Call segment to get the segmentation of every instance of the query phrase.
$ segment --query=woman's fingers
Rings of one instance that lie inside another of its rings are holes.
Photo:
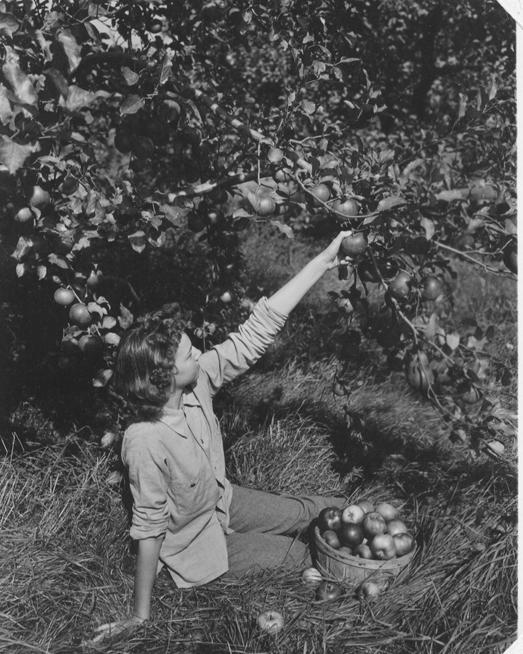
[[[143,621],[135,617],[122,620],[103,624],[93,630],[97,635],[90,639],[83,642],[83,646],[88,646],[97,645],[107,638],[113,638],[126,632],[128,632],[138,627]]]
[[[115,622],[103,624],[98,627],[94,630],[96,634],[97,633],[99,632],[108,633],[115,630],[115,629],[119,627],[117,626],[122,624],[120,620]]]

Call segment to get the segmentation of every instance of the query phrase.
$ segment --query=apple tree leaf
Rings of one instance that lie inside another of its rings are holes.
[[[65,107],[72,112],[87,106],[99,97],[108,95],[107,93],[99,91],[97,92],[91,92],[72,84],[69,88],[67,96],[65,99],[61,97],[59,103],[60,105]]]
[[[6,62],[2,67],[5,78],[10,85],[18,100],[23,104],[36,106],[38,99],[37,93],[30,79],[20,68],[17,58],[11,55],[6,57]]]
[[[429,240],[431,239],[435,232],[435,226],[433,221],[425,217],[422,217],[420,221],[421,225],[423,228],[425,232],[425,237],[428,241]]]
[[[118,323],[122,329],[127,329],[133,324],[134,320],[134,316],[132,312],[128,309],[120,302],[120,314],[118,317]]]
[[[47,267],[41,264],[37,266],[37,276],[39,280],[41,280],[45,278],[47,274]]]
[[[92,381],[92,385],[99,388],[101,387],[105,387],[111,378],[113,373],[112,369],[104,369],[97,372],[97,374],[93,377]]]
[[[424,170],[426,167],[426,161],[422,158],[417,158],[407,164],[401,173],[402,177],[408,178],[414,173],[420,169]]]
[[[61,96],[67,98],[69,91],[69,87],[67,82],[65,78],[61,72],[55,68],[49,68],[44,72],[51,81]]]
[[[163,84],[168,81],[171,75],[172,69],[172,55],[166,53],[163,60],[161,69],[160,74],[159,84]]]
[[[441,191],[435,195],[435,199],[440,201],[451,202],[457,200],[463,200],[467,198],[470,192],[469,188],[456,188],[458,189],[453,189]]]
[[[233,219],[248,218],[252,218],[252,214],[242,208],[238,208],[240,209],[237,209],[233,212],[232,217]]]
[[[69,70],[72,72],[78,67],[81,61],[81,48],[72,33],[67,29],[62,29],[57,36],[58,43],[61,43],[69,64]]]
[[[121,69],[125,81],[128,86],[132,86],[137,83],[139,79],[139,75],[126,66],[123,66]]]
[[[54,253],[49,253],[48,258],[49,263],[55,265],[60,268],[64,269],[68,269],[69,265],[65,259],[59,256]]]
[[[20,236],[17,242],[15,249],[12,253],[11,256],[18,261],[19,261],[29,252],[33,245],[33,241],[23,236]]]
[[[87,304],[88,312],[93,313],[100,315],[98,316],[103,317],[106,313],[107,315],[107,309],[99,304],[100,303],[92,301]]]
[[[3,33],[10,37],[17,32],[20,26],[19,22],[12,14],[8,13],[0,12],[0,33]]]
[[[494,73],[491,79],[491,83],[489,87],[488,100],[493,100],[496,96],[498,89],[496,81],[496,77]]]
[[[104,316],[102,323],[102,328],[105,329],[111,329],[116,326],[117,322],[115,318],[112,316]]]
[[[427,323],[424,328],[426,338],[431,341],[433,341],[436,335],[438,328],[438,317],[436,313],[432,313]]]
[[[399,206],[406,204],[405,199],[399,196],[392,195],[392,196],[387,197],[380,200],[377,206],[377,211],[381,212],[386,211]]]
[[[3,135],[0,138],[0,163],[4,164],[8,168],[8,172],[12,174],[16,173],[24,164],[26,160],[31,154],[39,149],[39,144],[32,144],[21,145]]]
[[[168,204],[160,205],[160,211],[163,212],[166,218],[172,225],[177,226],[182,226],[186,216],[190,211],[190,209],[187,209],[173,205]]]
[[[126,97],[122,104],[120,108],[120,113],[123,115],[129,114],[133,114],[140,110],[144,106],[144,102],[143,98],[135,94]]]
[[[510,219],[506,218],[504,222],[505,229],[505,233],[510,235],[514,235],[517,234],[517,227],[515,223]]]
[[[316,105],[315,103],[305,99],[301,101],[301,106],[304,112],[308,115],[313,115],[316,110]]]
[[[3,124],[7,124],[13,115],[13,111],[7,93],[6,87],[2,84],[0,84],[0,120]]]
[[[278,230],[284,234],[287,238],[292,239],[294,238],[294,233],[291,227],[280,221],[274,220],[270,220],[271,224],[275,226]]]
[[[316,59],[313,63],[313,69],[314,73],[318,78],[326,69],[326,65],[324,62],[317,60]]]
[[[446,334],[446,344],[449,346],[451,350],[455,350],[459,345],[460,341],[460,335],[457,333]]]

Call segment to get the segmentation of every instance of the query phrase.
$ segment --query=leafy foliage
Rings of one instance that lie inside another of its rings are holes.
[[[251,223],[263,221],[290,237],[308,234],[330,236],[344,226],[364,234],[368,243],[339,298],[338,337],[350,351],[362,330],[372,330],[394,367],[407,365],[410,382],[436,402],[448,420],[463,421],[463,409],[455,407],[456,392],[465,405],[483,401],[476,428],[486,436],[500,427],[487,421],[490,405],[481,392],[488,375],[506,383],[510,373],[478,356],[489,333],[463,338],[452,326],[446,290],[453,276],[450,256],[459,255],[472,264],[510,276],[516,271],[514,45],[514,27],[495,1],[478,3],[358,1],[228,3],[222,0],[191,2],[58,0],[52,3],[0,2],[3,62],[0,83],[0,189],[5,200],[0,210],[8,311],[6,329],[17,334],[16,345],[3,355],[9,369],[36,380],[58,367],[67,387],[89,380],[99,390],[109,382],[115,347],[137,314],[175,296],[194,311],[194,331],[206,342],[221,335],[214,322],[225,317],[219,297],[230,288],[237,301],[244,296],[237,234]],[[84,322],[50,300],[57,287],[71,288],[90,314]],[[382,307],[376,321],[363,320],[370,284],[381,292]],[[88,336],[104,346],[82,347]]]

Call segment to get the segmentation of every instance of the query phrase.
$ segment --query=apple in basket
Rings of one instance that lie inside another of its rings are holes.
[[[342,523],[338,531],[338,535],[342,545],[350,548],[354,548],[363,542],[364,538],[363,530],[360,524],[352,523]]]
[[[386,521],[388,522],[398,517],[399,513],[398,509],[395,508],[392,504],[385,502],[380,502],[375,506],[375,511],[383,516]]]
[[[357,504],[364,512],[365,513],[369,513],[374,511],[375,509],[374,504],[368,500],[360,500]]]
[[[370,542],[370,548],[375,558],[382,560],[390,560],[396,556],[396,549],[394,539],[390,534],[383,533],[375,536]]]
[[[337,507],[326,507],[319,512],[318,519],[318,527],[322,533],[327,530],[332,530],[336,531],[340,527],[341,523],[341,510]]]
[[[412,551],[414,544],[414,538],[411,534],[407,532],[397,533],[392,536],[396,552],[397,557],[403,556]]]
[[[373,559],[373,554],[371,549],[368,543],[360,543],[354,550],[354,555],[364,559]]]
[[[322,537],[327,544],[331,547],[335,549],[339,549],[341,547],[341,543],[338,535],[336,531],[329,529],[322,533]]]
[[[392,519],[387,524],[387,532],[393,536],[397,534],[404,533],[408,532],[408,529],[406,525],[402,520],[398,519]]]
[[[366,514],[363,521],[362,525],[364,534],[366,538],[371,539],[377,535],[385,533],[387,528],[387,524],[385,520],[381,514],[375,511]]]
[[[356,504],[353,504],[343,508],[341,514],[341,523],[345,524],[349,523],[358,524],[362,522],[366,513],[360,505]]]

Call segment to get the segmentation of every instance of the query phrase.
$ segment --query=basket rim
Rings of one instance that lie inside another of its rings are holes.
[[[415,540],[413,550],[402,556],[387,560],[375,559],[366,559],[349,554],[341,553],[340,550],[332,547],[321,537],[319,528],[316,524],[314,528],[314,534],[316,542],[334,559],[340,562],[355,565],[358,567],[378,567],[389,566],[393,568],[399,567],[408,564],[416,552],[417,548]]]

